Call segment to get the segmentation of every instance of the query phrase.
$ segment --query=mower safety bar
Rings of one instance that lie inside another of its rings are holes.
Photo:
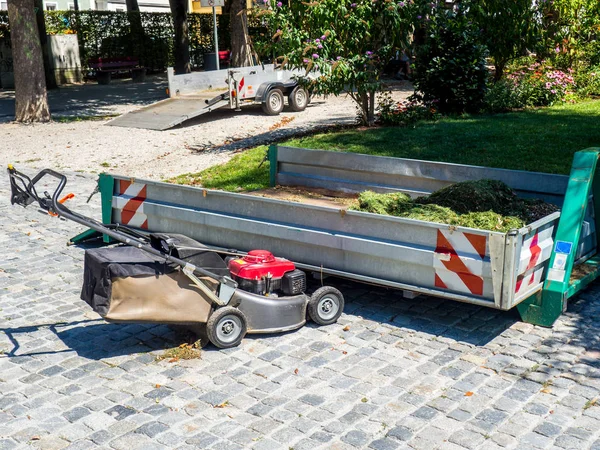
[[[66,176],[51,169],[45,169],[41,171],[32,179],[15,169],[13,165],[7,165],[11,188],[11,204],[18,204],[25,207],[35,202],[44,210],[78,223],[110,237],[119,242],[138,248],[183,268],[185,273],[202,289],[207,287],[193,275],[207,276],[220,282],[220,294],[218,298],[211,292],[214,302],[220,305],[227,304],[238,284],[232,279],[226,276],[220,276],[156,249],[145,241],[140,234],[121,226],[108,227],[100,222],[72,211],[59,202],[59,198],[67,182]],[[51,197],[46,191],[43,197],[38,196],[35,186],[46,174],[58,178],[59,184]]]

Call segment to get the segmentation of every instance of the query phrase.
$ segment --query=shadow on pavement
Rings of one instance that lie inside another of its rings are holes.
[[[141,83],[134,83],[130,80],[116,80],[108,85],[89,84],[65,86],[55,90],[48,91],[48,97],[51,113],[56,116],[100,116],[114,113],[113,106],[118,105],[143,105],[167,98],[166,90],[167,86],[166,76],[152,76],[149,81]],[[0,122],[7,122],[14,119],[15,109],[14,91],[0,90]]]
[[[344,334],[344,339],[368,339],[372,337],[372,328],[382,325],[402,331],[418,332],[477,346],[483,346],[502,333],[518,320],[517,314],[511,311],[507,312],[425,296],[420,296],[413,299],[404,299],[400,291],[378,288],[329,277],[326,284],[335,286],[347,295],[345,314],[356,316]],[[125,324],[107,323],[100,319],[0,329],[0,333],[6,334],[13,346],[6,354],[8,358],[75,351],[79,356],[96,360],[117,356],[154,351],[176,346],[190,340],[190,332],[166,325],[129,323]],[[69,349],[19,353],[18,334],[31,333],[48,327]],[[264,335],[248,335],[245,339],[270,338],[281,334]],[[210,344],[205,350],[217,350]],[[308,327],[317,327],[309,322]]]

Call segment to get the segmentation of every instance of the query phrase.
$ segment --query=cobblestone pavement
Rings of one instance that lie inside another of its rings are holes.
[[[599,285],[591,286],[551,330],[520,323],[514,314],[430,298],[402,299],[398,292],[349,283],[340,285],[349,301],[340,323],[322,328],[311,326],[283,335],[246,338],[240,347],[220,352],[210,345],[202,350],[201,359],[173,362],[155,359],[168,347],[178,346],[184,336],[165,326],[106,324],[79,299],[84,249],[64,246],[68,238],[81,230],[77,225],[36,212],[36,208],[9,207],[7,176],[0,177],[0,449],[27,448],[210,449],[393,449],[600,448],[600,327]],[[84,199],[94,186],[92,178],[72,173],[68,190],[77,193],[70,206],[98,216],[98,197],[85,207]]]

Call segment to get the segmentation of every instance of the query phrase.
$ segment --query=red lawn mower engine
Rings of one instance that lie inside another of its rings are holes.
[[[259,295],[267,295],[281,291],[284,295],[289,296],[301,294],[306,291],[306,276],[304,272],[296,268],[293,262],[283,258],[274,257],[273,254],[265,250],[253,250],[241,258],[227,258],[228,268],[232,277],[238,284],[240,289]]]

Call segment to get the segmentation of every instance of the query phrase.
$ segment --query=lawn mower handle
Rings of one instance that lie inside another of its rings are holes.
[[[112,229],[100,222],[72,211],[59,202],[59,198],[67,182],[67,176],[51,169],[43,169],[32,179],[15,169],[13,165],[8,165],[8,171],[11,187],[11,204],[18,204],[25,207],[36,201],[42,209],[95,230],[112,238],[119,242],[138,248],[182,267],[185,272],[209,277],[233,289],[237,288],[237,283],[229,277],[218,275],[161,251],[156,249],[141,239],[116,229]],[[34,185],[47,175],[58,178],[59,184],[51,197],[46,191],[44,197],[39,197]]]

